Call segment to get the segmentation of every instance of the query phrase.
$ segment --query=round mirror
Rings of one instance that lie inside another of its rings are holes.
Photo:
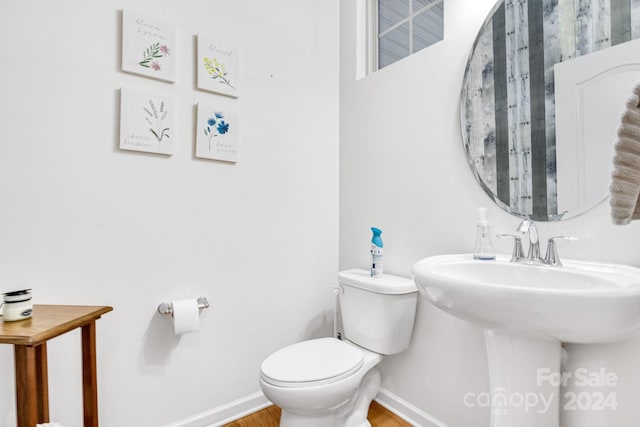
[[[497,204],[512,214],[536,220],[549,221],[571,218],[589,210],[608,196],[614,143],[621,113],[635,83],[640,82],[640,64],[636,54],[640,48],[640,33],[640,11],[628,0],[605,0],[585,3],[568,0],[545,2],[541,0],[500,0],[493,9],[478,34],[467,64],[461,94],[460,113],[464,147],[469,163],[480,185]]]

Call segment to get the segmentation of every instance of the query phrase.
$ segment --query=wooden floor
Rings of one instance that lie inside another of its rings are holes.
[[[280,409],[274,405],[243,418],[225,425],[225,427],[278,427],[280,419]],[[411,425],[386,409],[374,401],[369,408],[368,419],[373,427],[411,427]]]

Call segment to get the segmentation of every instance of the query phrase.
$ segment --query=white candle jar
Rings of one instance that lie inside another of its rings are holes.
[[[2,312],[3,320],[7,322],[17,321],[27,319],[32,317],[32,298],[30,290],[21,290],[19,291],[4,293],[3,298]]]

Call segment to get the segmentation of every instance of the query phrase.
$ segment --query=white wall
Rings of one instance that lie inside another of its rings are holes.
[[[101,426],[158,427],[259,391],[257,377],[261,360],[276,348],[306,338],[331,333],[331,292],[338,264],[338,1],[314,0],[237,1],[154,1],[11,0],[1,3],[0,24],[0,284],[33,288],[36,303],[112,305],[116,310],[98,321],[98,365]],[[177,83],[171,84],[119,72],[120,10],[125,7],[177,25]],[[176,154],[170,158],[118,150],[119,90],[121,86],[171,95],[176,103]],[[208,100],[239,111],[242,126],[239,161],[236,165],[193,159],[195,103]],[[242,94],[237,100],[195,90],[194,35],[202,31],[240,48]],[[79,333],[55,339],[49,344],[51,417],[68,427],[81,426]],[[174,339],[170,321],[155,314],[159,302],[205,295],[213,307],[202,314],[201,332]],[[14,426],[13,355],[9,346],[0,346],[0,426]]]
[[[496,208],[476,183],[467,164],[462,145],[458,111],[459,96],[466,61],[476,34],[496,0],[446,0],[444,41],[362,79],[356,81],[358,53],[356,49],[356,1],[341,2],[340,158],[340,268],[367,267],[371,225],[383,229],[386,272],[409,276],[413,262],[425,257],[438,254],[472,252],[475,239],[476,207],[487,205],[494,232],[513,232],[520,220]],[[412,347],[405,353],[383,361],[384,387],[453,427],[476,427],[490,424],[488,409],[468,408],[463,405],[464,393],[488,391],[487,359],[482,330],[442,312],[420,299]],[[581,240],[560,245],[559,252],[563,257],[617,262],[640,266],[640,251],[636,248],[640,237],[640,225],[635,223],[625,227],[614,227],[610,222],[608,204],[601,204],[590,212],[575,219],[558,223],[538,224],[542,238],[562,234],[578,236]],[[511,253],[511,242],[493,242],[499,252]],[[623,357],[628,363],[640,353],[640,344],[634,343],[635,353]]]

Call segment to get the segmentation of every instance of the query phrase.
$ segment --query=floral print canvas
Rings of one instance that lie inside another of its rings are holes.
[[[214,39],[202,35],[198,35],[197,75],[198,87],[200,89],[217,93],[233,97],[239,97],[238,70],[238,54],[237,49],[218,44]]]
[[[220,108],[219,106],[200,103],[198,106],[198,111],[196,145],[196,157],[231,162],[236,162],[238,154],[238,119],[236,113]]]
[[[120,149],[131,150],[169,155],[174,154],[174,147],[173,104],[171,100],[159,95],[125,89],[121,89],[121,98],[120,139]]]
[[[123,14],[122,41],[122,70],[141,75],[171,82],[175,82],[175,62],[176,30],[174,26],[125,10]]]

